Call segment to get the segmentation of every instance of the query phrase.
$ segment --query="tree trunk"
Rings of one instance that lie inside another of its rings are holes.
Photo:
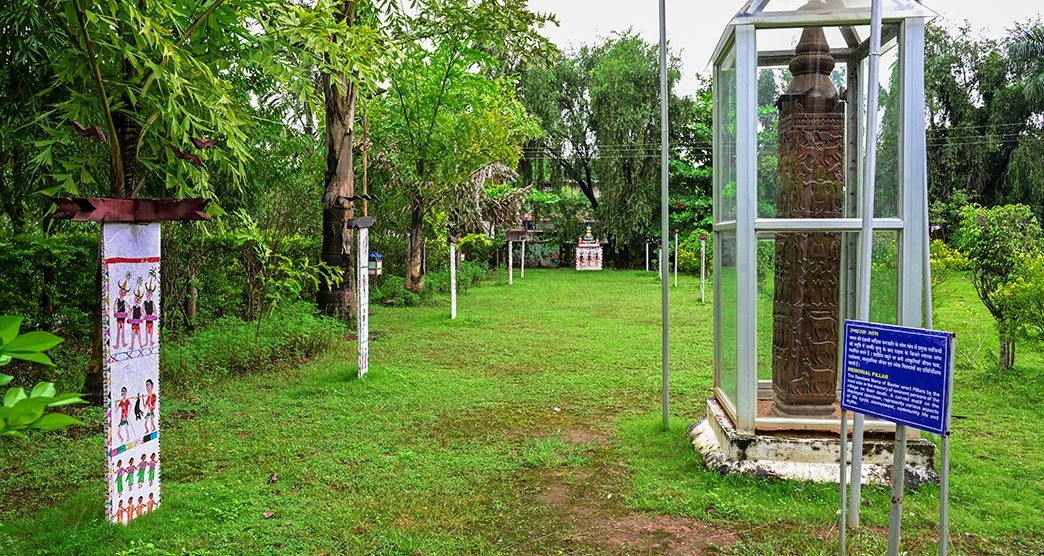
[[[354,215],[354,207],[343,198],[354,196],[354,123],[357,92],[356,87],[343,73],[333,74],[323,74],[322,81],[326,112],[326,159],[325,194],[323,200],[323,233],[322,256],[323,262],[341,270],[343,280],[338,286],[322,283],[317,296],[318,307],[325,313],[338,318],[350,318],[355,312],[353,244],[354,236],[348,222]],[[354,26],[356,6],[355,1],[343,1],[338,4],[338,19]]]
[[[142,129],[136,118],[134,106],[129,103],[124,104],[126,112],[113,113],[113,122],[117,132],[116,140],[119,160],[113,160],[111,185],[109,193],[113,198],[132,197],[136,190],[138,153]],[[96,405],[104,403],[102,358],[101,287],[101,261],[100,256],[97,260],[97,296],[92,334],[92,351],[85,374],[84,391],[89,402]],[[128,70],[128,76],[133,75],[133,70]]]
[[[92,313],[94,324],[92,328],[92,349],[85,373],[84,387],[85,399],[92,405],[100,405],[104,403],[102,360],[102,328],[101,323],[102,313],[101,309],[102,299],[101,286],[102,282],[101,269],[101,249],[99,243],[99,249],[95,258],[96,264],[96,281],[94,309]]]
[[[406,289],[417,294],[423,286],[424,276],[422,265],[423,234],[424,220],[424,207],[423,198],[419,195],[415,195],[412,200],[412,204],[409,240],[409,249],[406,273]]]
[[[1007,326],[1000,327],[1000,366],[1002,370],[1009,371],[1014,368],[1015,360],[1015,340],[1013,335]]]

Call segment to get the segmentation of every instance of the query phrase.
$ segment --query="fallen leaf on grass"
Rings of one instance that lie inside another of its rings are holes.
[[[274,516],[275,512],[272,510],[268,510],[263,513],[263,518],[268,519]]]
[[[280,476],[276,473],[272,473],[268,480],[268,484],[272,484],[276,482],[280,479]]]

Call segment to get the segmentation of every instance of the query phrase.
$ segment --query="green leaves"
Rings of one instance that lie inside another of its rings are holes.
[[[46,413],[47,409],[79,403],[85,403],[80,394],[63,394],[57,397],[53,383],[41,382],[34,387],[28,396],[22,388],[10,388],[4,396],[3,405],[0,409],[0,436],[15,436],[24,437],[24,431],[32,429],[48,432],[74,425],[84,424],[79,420],[67,415],[55,413]]]
[[[53,362],[43,352],[61,343],[63,339],[45,331],[33,331],[19,336],[18,333],[22,319],[20,317],[0,316],[0,365],[5,365],[13,359],[20,359],[46,365],[53,366]]]
[[[23,388],[17,387],[8,389],[3,398],[3,405],[0,409],[0,436],[15,436],[24,437],[24,430],[52,431],[82,422],[63,414],[46,413],[47,409],[85,402],[80,394],[58,394],[52,382],[40,382],[27,394]],[[0,365],[5,365],[15,358],[52,366],[53,362],[43,352],[61,343],[63,339],[47,332],[35,331],[19,335],[22,317],[0,316]],[[0,386],[9,384],[15,377],[0,373]]]

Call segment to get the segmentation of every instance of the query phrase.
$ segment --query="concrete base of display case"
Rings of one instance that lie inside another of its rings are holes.
[[[707,468],[722,473],[742,473],[758,477],[817,482],[839,482],[840,452],[839,426],[833,431],[778,430],[760,431],[753,435],[739,433],[718,401],[712,398],[707,400],[707,416],[694,423],[688,430],[694,447],[700,453]],[[864,443],[864,461],[862,479],[863,484],[889,485],[893,458],[894,434],[867,433]],[[907,441],[906,485],[910,487],[939,481],[935,468],[935,446],[923,437]]]

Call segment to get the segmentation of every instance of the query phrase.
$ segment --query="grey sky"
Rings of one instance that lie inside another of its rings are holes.
[[[651,42],[658,42],[658,0],[528,0],[532,10],[556,13],[561,27],[545,29],[545,34],[563,49],[593,42],[599,38],[632,27]],[[681,55],[684,75],[678,92],[689,93],[695,88],[695,74],[707,70],[707,63],[724,27],[743,4],[744,0],[666,0],[668,38],[674,51]],[[1044,8],[1039,0],[925,0],[926,5],[941,14],[947,24],[953,27],[967,19],[987,36],[1000,37],[1014,22],[1040,16]]]

